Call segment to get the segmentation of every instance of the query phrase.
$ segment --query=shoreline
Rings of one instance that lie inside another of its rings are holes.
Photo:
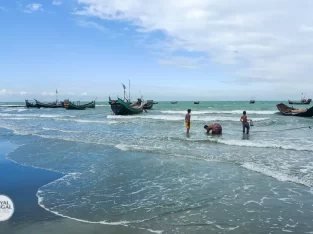
[[[0,184],[2,185],[0,189],[0,194],[6,195],[12,199],[15,208],[13,216],[8,220],[0,223],[1,232],[9,234],[44,233],[62,233],[67,234],[76,233],[80,234],[87,233],[99,234],[106,233],[148,234],[146,233],[152,233],[146,230],[139,230],[125,226],[113,225],[107,225],[99,223],[94,223],[84,222],[74,218],[55,214],[42,206],[38,196],[38,191],[44,186],[60,179],[68,175],[49,170],[23,165],[13,160],[7,158],[8,155],[20,146],[14,144],[9,141],[2,138],[0,141]]]

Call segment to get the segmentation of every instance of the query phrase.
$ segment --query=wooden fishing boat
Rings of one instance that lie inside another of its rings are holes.
[[[312,100],[313,99],[301,99],[301,101],[300,102],[294,101],[292,101],[288,100],[289,104],[295,104],[299,105],[304,104],[310,104]]]
[[[127,115],[138,114],[143,112],[143,107],[145,103],[140,99],[135,103],[131,104],[128,102],[123,101],[123,100],[119,98],[118,97],[117,102],[112,102],[111,107],[112,111],[116,114],[114,115]]]
[[[288,116],[293,116],[308,117],[312,117],[313,115],[313,107],[311,107],[305,110],[301,109],[297,109],[292,107],[290,107],[282,103],[276,105],[278,110],[279,110],[281,114]]]
[[[64,108],[68,110],[84,110],[86,109],[86,105],[80,105],[79,101],[76,105],[75,103],[68,100],[64,100]]]
[[[42,108],[40,107],[47,108],[64,108],[64,103],[62,102],[58,102],[44,103],[39,101],[35,99],[34,99],[38,108]]]
[[[96,103],[95,100],[92,101],[86,104],[81,104],[87,108],[95,108]]]
[[[177,101],[172,101],[171,104],[177,104]]]
[[[41,108],[36,104],[37,103],[29,100],[25,100],[26,107],[29,108]]]
[[[154,103],[153,100],[146,100],[148,101],[144,104],[143,109],[152,109]]]
[[[195,102],[193,103],[195,104],[199,104],[201,102],[197,101]]]

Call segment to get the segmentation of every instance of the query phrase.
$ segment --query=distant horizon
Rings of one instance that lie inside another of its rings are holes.
[[[175,101],[180,102],[220,102],[245,102],[249,103],[250,100],[166,100],[148,99],[144,99],[144,101],[149,100],[151,100],[159,102],[171,102]],[[289,100],[284,100],[278,99],[276,100],[255,100],[255,103],[253,104],[260,102],[274,102],[278,101],[283,102],[288,102]],[[23,101],[0,101],[0,105],[4,103],[25,103],[25,100]],[[90,101],[94,99],[86,100],[87,99],[80,100],[68,99],[71,101],[89,102]],[[109,102],[109,100],[98,100],[97,98],[96,103],[96,104],[100,102]],[[44,101],[45,102],[53,102],[56,100],[50,99],[52,100]],[[58,99],[58,101],[62,101],[66,99]],[[27,100],[35,100],[33,99],[25,99]],[[296,100],[290,100],[292,101],[298,101]],[[133,99],[131,100],[135,100],[137,99]],[[38,101],[40,101],[39,99]],[[174,103],[173,105],[175,105]],[[253,105],[252,103],[251,105]]]

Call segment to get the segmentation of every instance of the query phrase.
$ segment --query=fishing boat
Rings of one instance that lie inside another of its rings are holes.
[[[143,107],[143,109],[152,109],[154,103],[153,100],[147,100]]]
[[[279,110],[281,114],[288,116],[293,116],[308,117],[312,117],[313,115],[313,107],[311,107],[307,109],[298,109],[291,107],[288,106],[282,103],[276,105],[278,110]]]
[[[36,106],[39,108],[64,108],[64,103],[62,102],[57,102],[59,101],[48,103],[44,103],[39,101],[35,99],[34,99],[36,103]]]
[[[252,97],[249,102],[250,104],[254,104],[255,102],[255,101],[254,97]]]
[[[195,104],[199,104],[201,102],[197,101],[195,102],[193,103]]]
[[[177,104],[177,101],[172,101],[171,104]]]
[[[313,99],[306,99],[305,95],[303,95],[303,92],[301,98],[300,102],[298,101],[292,101],[288,100],[289,104],[298,104],[296,105],[305,104],[310,104],[312,100]]]
[[[67,109],[79,110],[83,110],[87,108],[95,108],[95,100],[92,101],[86,104],[80,104],[80,101],[74,102],[72,102],[67,99],[65,100],[64,101],[64,108]]]
[[[29,108],[41,108],[37,106],[36,102],[35,102],[31,100],[25,100],[26,107]]]
[[[64,108],[68,110],[84,110],[86,109],[86,105],[80,105],[80,101],[79,103],[78,101],[76,105],[75,103],[70,101],[67,99],[68,100],[64,100]]]
[[[126,87],[122,82],[122,84],[124,91],[124,99],[119,98],[119,96],[117,100],[112,100],[110,96],[109,97],[109,102],[111,106],[112,111],[116,114],[114,115],[129,115],[142,113],[144,108],[143,108],[145,104],[140,97],[139,99],[138,97],[137,102],[133,103],[131,102],[130,97],[130,91],[129,91],[129,95],[127,99],[126,94]],[[130,90],[130,80],[129,82],[129,88]]]
[[[64,108],[64,104],[63,102],[59,102],[58,99],[58,92],[56,88],[56,101],[54,102],[48,103],[44,103],[39,101],[35,99],[34,98],[35,103],[29,100],[25,100],[26,106],[28,108],[36,107],[37,108],[42,108],[40,107],[47,108]]]
[[[142,113],[144,108],[145,103],[139,98],[138,99],[136,103],[131,104],[119,98],[118,97],[117,102],[112,102],[111,107],[112,111],[116,114],[114,115],[129,115]]]

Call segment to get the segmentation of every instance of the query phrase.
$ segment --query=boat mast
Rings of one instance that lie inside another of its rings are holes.
[[[129,103],[131,101],[130,92],[130,78],[129,81]]]
[[[58,92],[56,88],[56,105],[58,102]]]

